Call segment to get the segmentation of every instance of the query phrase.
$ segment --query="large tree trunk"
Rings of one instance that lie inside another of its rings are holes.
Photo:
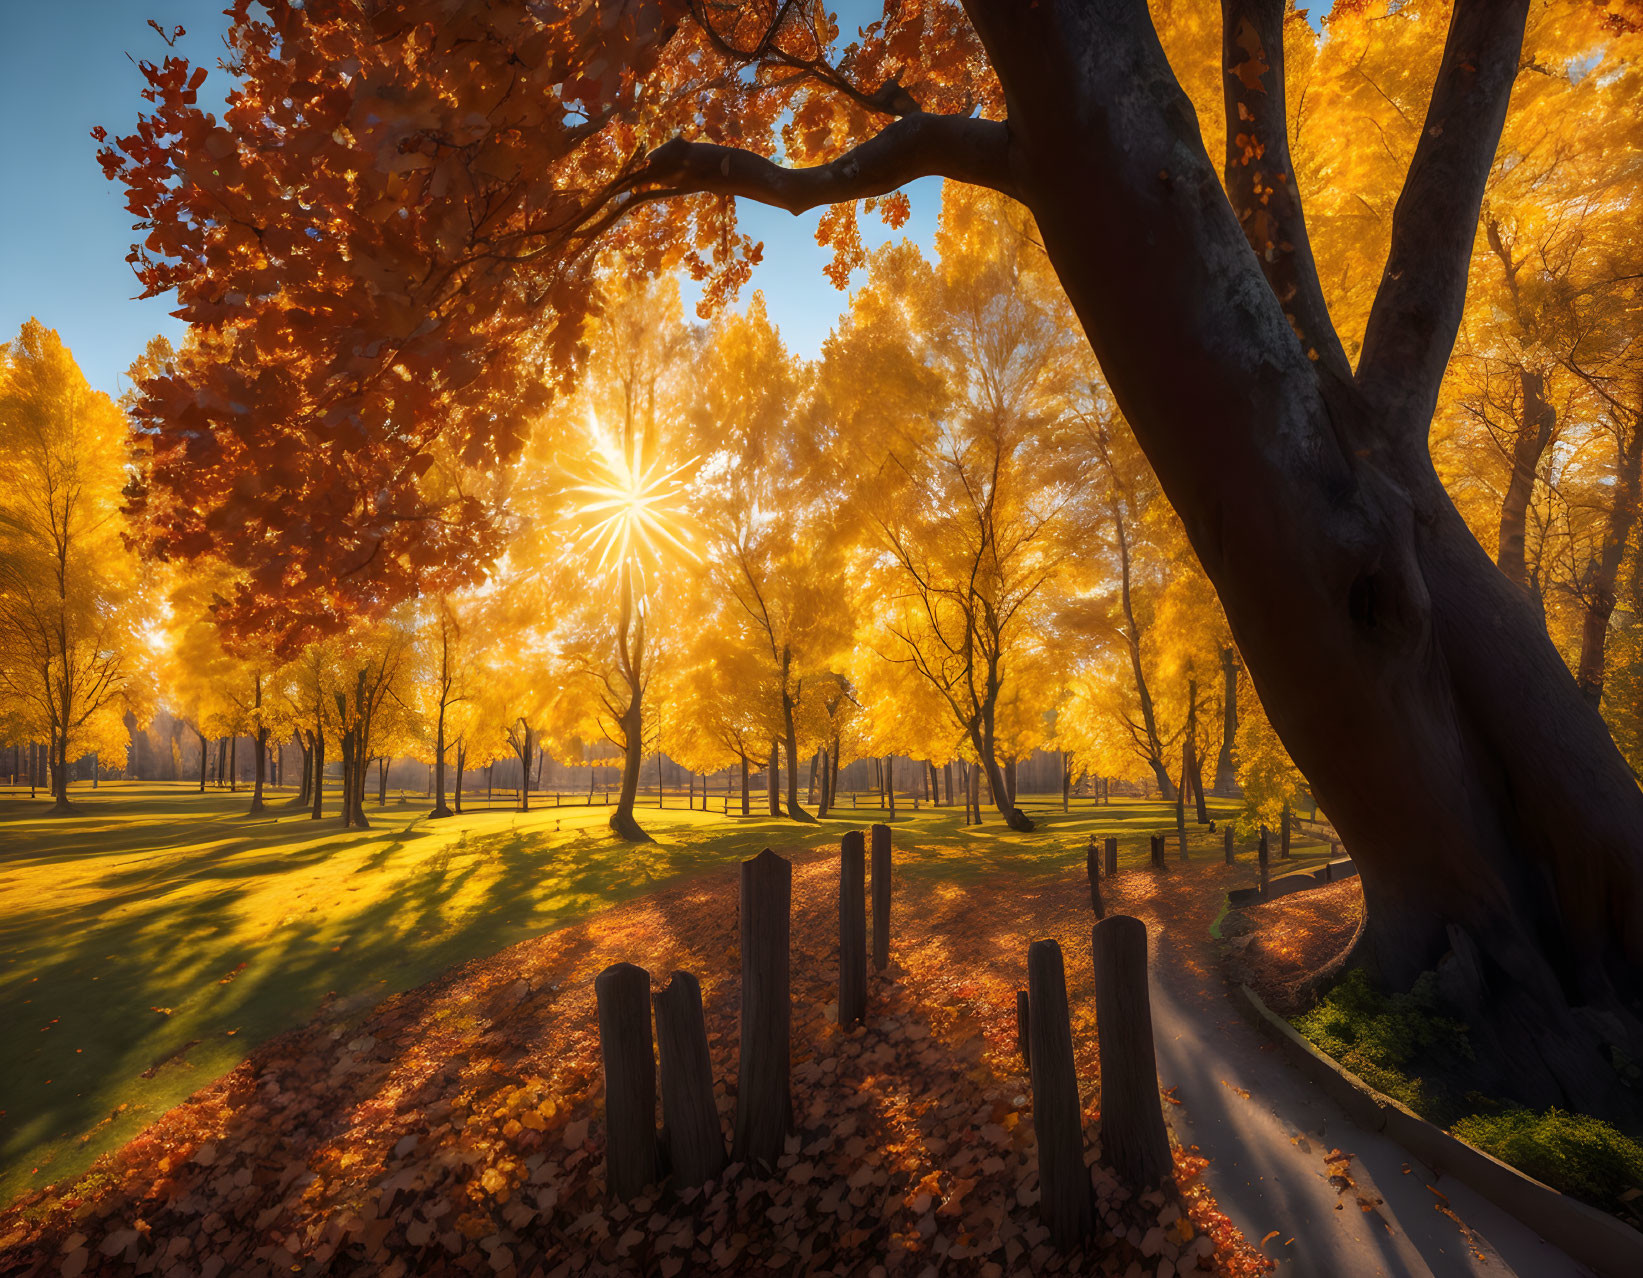
[[[1643,458],[1643,423],[1634,423],[1628,428],[1622,427],[1612,499],[1599,556],[1586,583],[1582,638],[1576,682],[1584,698],[1595,707],[1600,705],[1605,674],[1607,636],[1616,600],[1616,585],[1621,563],[1638,513],[1640,468]]]
[[[1612,1050],[1643,1060],[1643,795],[1522,592],[1501,574],[1466,528],[1433,470],[1425,440],[1458,317],[1479,202],[1518,61],[1527,0],[1461,0],[1408,184],[1393,221],[1393,249],[1354,376],[1326,319],[1301,225],[1289,223],[1257,254],[1202,153],[1199,132],[1140,5],[1126,21],[1103,8],[1057,0],[1034,7],[973,5],[979,29],[1009,94],[1012,169],[1109,382],[1218,593],[1268,717],[1358,862],[1367,904],[1364,956],[1381,979],[1400,989],[1435,967],[1445,996],[1470,1020],[1481,1079],[1529,1105],[1564,1104],[1641,1128],[1638,1105],[1610,1064]],[[1280,4],[1254,16],[1271,70],[1243,106],[1270,168],[1285,169]],[[1251,185],[1229,154],[1229,185],[1242,205]],[[1286,272],[1305,286],[1278,302]],[[1123,85],[1123,110],[1110,107],[1111,85]],[[1241,77],[1226,75],[1230,102]]]

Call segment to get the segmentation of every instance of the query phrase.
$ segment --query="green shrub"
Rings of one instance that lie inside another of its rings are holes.
[[[1473,1115],[1453,1123],[1453,1134],[1555,1188],[1612,1213],[1626,1210],[1620,1196],[1628,1189],[1643,1188],[1643,1147],[1604,1121],[1551,1108],[1541,1115],[1525,1109],[1511,1109],[1497,1115]]]
[[[1440,1079],[1456,1073],[1456,1067],[1473,1058],[1465,1024],[1440,1014],[1433,977],[1424,975],[1409,993],[1389,995],[1375,988],[1363,970],[1353,970],[1332,988],[1315,1009],[1295,1019],[1294,1026],[1305,1038],[1378,1090],[1437,1122],[1447,1122],[1460,1108]]]

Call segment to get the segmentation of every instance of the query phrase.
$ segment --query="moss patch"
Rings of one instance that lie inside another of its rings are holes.
[[[1517,1107],[1497,1115],[1470,1115],[1455,1122],[1451,1130],[1457,1136],[1563,1192],[1614,1213],[1635,1215],[1638,1201],[1643,1192],[1643,1147],[1604,1121],[1552,1108],[1541,1114]]]
[[[1424,975],[1408,994],[1387,994],[1375,988],[1364,972],[1355,969],[1335,985],[1314,1010],[1293,1019],[1294,1027],[1320,1049],[1377,1089],[1462,1139],[1556,1189],[1602,1209],[1634,1220],[1643,1197],[1643,1147],[1603,1120],[1553,1109],[1540,1113],[1494,1101],[1475,1092],[1462,1092],[1453,1080],[1467,1076],[1464,1066],[1474,1058],[1465,1024],[1442,1013],[1432,974]]]

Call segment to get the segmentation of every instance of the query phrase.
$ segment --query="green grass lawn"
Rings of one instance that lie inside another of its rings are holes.
[[[635,848],[610,838],[603,806],[536,807],[529,814],[500,808],[430,822],[421,796],[366,805],[374,829],[344,832],[334,816],[314,823],[276,791],[267,814],[247,816],[249,796],[170,785],[108,783],[75,795],[81,814],[48,819],[45,800],[0,797],[0,1013],[8,1030],[0,1044],[0,1200],[74,1176],[201,1086],[235,1066],[263,1039],[308,1020],[329,999],[361,1007],[430,979],[455,964],[578,919],[679,877],[730,864],[767,846],[795,849],[835,843],[842,831],[884,815],[865,805],[816,825],[698,811],[641,809],[639,818],[657,842]],[[1028,797],[1022,804],[1040,825],[1031,835],[1013,834],[995,816],[967,830],[954,809],[897,810],[897,872],[963,881],[1005,870],[1032,875],[1081,872],[1089,834],[1119,835],[1121,865],[1144,864],[1149,833],[1173,827],[1173,806],[1123,801],[1105,808]],[[1188,841],[1204,855],[1220,855],[1220,836],[1205,831]],[[1315,862],[1328,848],[1296,842],[1297,862]]]

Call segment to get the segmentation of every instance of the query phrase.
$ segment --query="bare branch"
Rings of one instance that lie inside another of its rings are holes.
[[[918,112],[897,118],[874,136],[833,161],[806,168],[786,168],[747,150],[675,138],[653,151],[631,180],[634,186],[654,183],[674,191],[691,191],[745,197],[797,214],[818,206],[885,194],[917,178],[936,175],[1014,195],[1016,190],[1008,164],[1008,130],[1002,122]]]

